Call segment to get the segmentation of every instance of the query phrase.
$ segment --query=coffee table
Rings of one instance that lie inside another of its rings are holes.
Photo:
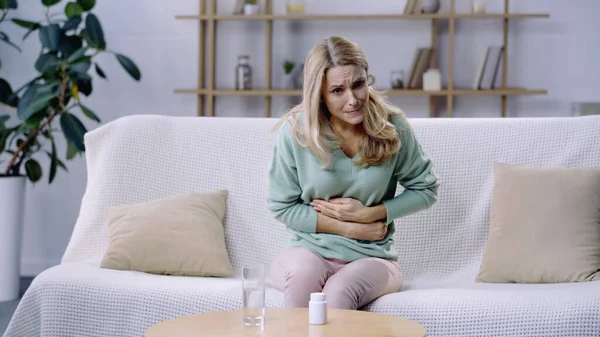
[[[263,327],[248,327],[243,324],[243,311],[239,310],[210,312],[180,317],[160,322],[147,330],[146,337],[190,337],[194,336],[213,337],[269,337],[273,336],[282,337],[323,337],[327,336],[354,337],[367,337],[372,336],[383,337],[425,337],[426,331],[423,326],[413,321],[399,317],[363,311],[332,309],[328,309],[328,322],[324,325],[308,325],[308,309],[302,308],[267,308]]]

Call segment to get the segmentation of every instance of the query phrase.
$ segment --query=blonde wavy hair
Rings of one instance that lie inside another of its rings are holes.
[[[402,110],[386,102],[382,94],[373,90],[374,77],[368,73],[369,64],[366,57],[358,45],[342,37],[333,36],[325,39],[310,50],[305,61],[303,93],[302,102],[285,114],[275,128],[279,127],[285,120],[290,124],[292,133],[300,145],[311,150],[324,166],[328,166],[331,162],[332,150],[341,145],[341,138],[332,127],[329,121],[330,115],[326,106],[322,101],[322,89],[325,79],[325,75],[328,69],[339,66],[354,65],[365,69],[369,80],[368,87],[369,97],[365,107],[365,115],[362,125],[364,131],[359,143],[359,151],[361,158],[355,165],[362,167],[380,164],[396,153],[400,147],[400,138],[395,127],[389,120],[390,115],[399,115],[404,117]],[[303,112],[301,122],[297,117],[299,112]]]

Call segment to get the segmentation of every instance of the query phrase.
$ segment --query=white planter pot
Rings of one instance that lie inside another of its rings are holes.
[[[0,177],[0,302],[11,301],[17,299],[19,295],[20,269],[23,218],[24,212],[26,177]]]
[[[281,89],[286,90],[292,90],[296,89],[295,83],[294,82],[295,78],[290,74],[284,74],[281,79]]]
[[[256,4],[245,4],[244,7],[244,14],[248,15],[252,15],[259,14],[260,12],[260,5]]]

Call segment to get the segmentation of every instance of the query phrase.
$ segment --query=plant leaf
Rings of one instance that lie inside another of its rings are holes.
[[[83,113],[89,118],[97,122],[101,122],[101,121],[97,115],[87,107],[82,104],[79,104],[80,107]]]
[[[37,113],[39,114],[35,114],[27,120],[22,124],[26,129],[30,130],[40,125],[40,124],[47,115],[48,114],[42,113]]]
[[[77,84],[73,84],[71,88],[71,93],[72,95],[79,104],[80,101],[79,92]]]
[[[83,56],[84,56],[85,52],[86,52],[87,48],[86,46],[83,46],[77,50],[70,55],[67,60],[70,63]]]
[[[74,60],[74,64],[70,65],[68,71],[69,69],[69,75],[78,86],[80,86],[80,81],[88,81],[91,83],[92,78],[88,73],[88,71],[91,66],[89,59],[92,57],[88,56],[85,56],[75,61]],[[86,89],[80,89],[83,93]],[[84,86],[85,88],[85,83]]]
[[[16,9],[18,8],[18,4],[16,0],[0,0],[0,9],[4,10],[9,9]]]
[[[7,129],[0,131],[0,152],[1,154],[4,150],[6,146],[7,139],[9,135],[12,131],[12,129]]]
[[[0,32],[0,41],[4,41],[4,42],[18,50],[20,52],[22,51],[21,48],[12,42],[10,40],[9,36],[3,32]]]
[[[49,7],[54,5],[60,2],[62,0],[42,0],[42,4],[45,6]]]
[[[77,16],[81,16],[83,13],[83,9],[78,3],[72,2],[68,2],[65,8],[65,15],[69,18]]]
[[[58,156],[56,156],[56,158],[57,166],[61,168],[67,172],[68,172],[68,170],[65,164],[59,158],[58,160]],[[46,151],[45,151],[48,156],[50,160],[52,160],[52,156],[50,152]]]
[[[107,78],[104,72],[101,67],[100,67],[98,63],[94,63],[96,72],[99,76],[105,79]]]
[[[86,31],[90,44],[93,47],[97,49],[104,50],[106,47],[106,43],[104,37],[103,31],[100,23],[98,19],[94,14],[91,13],[86,16],[86,24],[85,22]]]
[[[80,31],[79,35],[89,44],[87,45],[91,45],[90,39],[88,34],[85,28],[84,28]]]
[[[8,142],[10,144],[12,144],[15,140],[15,139],[26,131],[26,128],[21,125],[21,126],[14,127],[12,131],[13,133]]]
[[[69,56],[73,53],[78,50],[83,46],[83,42],[81,38],[80,37],[76,35],[72,35],[66,36],[67,35],[62,35],[59,45],[59,50],[63,55],[63,59],[65,56]]]
[[[55,67],[60,64],[60,59],[55,55],[51,53],[46,53],[48,54],[41,54],[35,64],[35,68],[41,73],[51,70]]]
[[[26,172],[28,177],[32,182],[36,182],[41,178],[42,174],[42,169],[39,163],[34,159],[30,159],[26,161],[25,166]]]
[[[84,11],[89,11],[94,8],[95,4],[96,4],[96,0],[77,0],[77,3],[82,7]]]
[[[72,61],[70,69],[75,70],[82,73],[87,73],[87,72],[91,66],[91,61],[92,57],[93,56],[89,55],[87,56],[83,56]]]
[[[37,26],[39,29],[39,23],[25,20],[13,18],[12,21],[14,23],[24,28],[31,29],[35,28]]]
[[[54,51],[58,49],[61,35],[61,31],[58,24],[51,24],[44,26],[40,27],[40,31],[39,36],[43,47],[47,48],[51,51]]]
[[[92,92],[93,91],[92,82],[91,78],[81,78],[76,81],[77,87],[78,85],[79,92],[87,96],[89,96]]]
[[[1,78],[0,79],[0,102],[8,105],[14,107],[16,107],[18,100],[15,103],[14,97],[19,97],[15,95],[14,94],[10,85],[7,81]]]
[[[57,162],[58,166],[67,172],[68,172],[68,170],[66,166],[61,160],[57,158]]]
[[[54,92],[48,92],[45,90],[40,90],[41,86],[32,85],[26,92],[23,96],[19,103],[17,107],[17,113],[20,119],[24,121],[28,119],[34,114],[47,107],[51,101],[55,96]]]
[[[49,105],[51,99],[55,97],[53,94],[46,94],[41,96],[37,97],[32,101],[30,105],[24,107],[20,110],[18,110],[18,115],[21,120],[27,120],[31,116],[36,113],[45,108]],[[19,103],[19,108],[21,105]]]
[[[78,149],[74,144],[67,139],[67,150],[66,159],[69,160],[73,159],[80,151]]]
[[[137,81],[139,81],[141,77],[141,74],[139,69],[136,65],[131,59],[124,55],[120,54],[115,54],[117,59],[119,62],[130,76],[132,77]]]
[[[24,121],[28,119],[34,114],[42,110],[49,102],[52,98],[57,96],[60,84],[60,80],[53,80],[43,84],[38,84],[34,83],[26,86],[26,90],[19,101],[17,108],[17,114]]]
[[[82,21],[82,20],[81,16],[72,16],[66,21],[62,28],[63,32],[64,31],[76,30]]]
[[[64,133],[66,138],[80,151],[85,151],[84,136],[87,131],[85,127],[77,117],[67,112],[61,114],[60,123],[62,129]]]
[[[36,26],[28,30],[28,32],[23,36],[23,40],[24,40],[32,33],[42,27],[39,25]]]
[[[51,162],[50,162],[49,183],[49,184],[52,183],[55,177],[57,169],[58,160],[57,158],[56,147],[54,139],[52,137],[51,141],[51,145],[52,151],[50,157]]]

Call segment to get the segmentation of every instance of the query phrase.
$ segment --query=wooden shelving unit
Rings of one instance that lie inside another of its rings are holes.
[[[265,117],[271,117],[271,96],[301,96],[301,90],[276,90],[271,87],[273,21],[278,20],[388,20],[431,20],[431,47],[433,51],[433,55],[430,60],[430,67],[437,67],[439,50],[437,49],[439,21],[444,20],[448,21],[449,50],[448,54],[449,68],[447,72],[448,86],[440,91],[431,91],[407,89],[382,89],[388,96],[418,95],[429,96],[430,117],[436,117],[435,104],[435,98],[446,97],[447,116],[452,117],[454,96],[501,96],[501,116],[506,117],[506,105],[508,96],[519,95],[544,95],[548,92],[543,89],[507,88],[508,38],[509,19],[550,18],[549,14],[522,14],[509,12],[509,0],[504,1],[504,13],[477,14],[455,13],[455,0],[449,0],[450,8],[449,13],[424,14],[338,15],[281,15],[273,14],[272,5],[273,0],[265,0],[264,14],[252,15],[217,15],[217,0],[200,0],[200,13],[196,15],[177,15],[176,19],[199,21],[199,54],[198,89],[176,89],[175,94],[193,94],[198,96],[198,116],[215,116],[215,96],[263,96],[265,100]],[[217,22],[226,20],[260,20],[265,21],[266,44],[265,57],[266,74],[264,88],[252,90],[228,90],[215,88],[215,77],[216,53],[215,49],[216,29]],[[469,19],[503,19],[503,29],[502,82],[500,89],[484,90],[477,90],[453,87],[454,41],[456,21]],[[208,108],[205,115],[204,108],[205,102]],[[204,80],[208,70],[208,82]],[[204,68],[208,58],[208,69]]]

